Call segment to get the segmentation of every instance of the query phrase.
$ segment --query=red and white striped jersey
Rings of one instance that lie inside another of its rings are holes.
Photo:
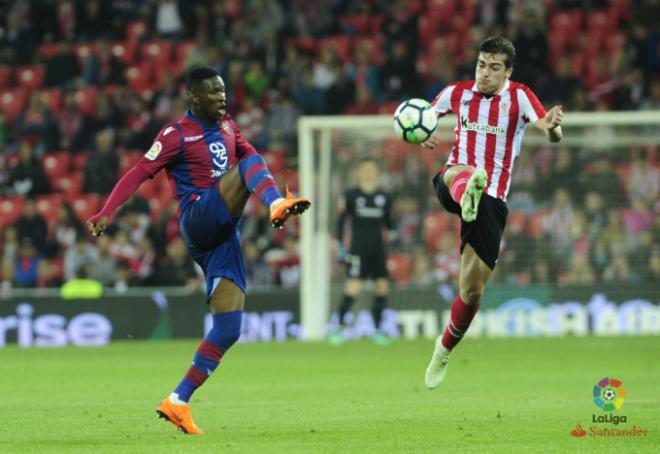
[[[532,90],[523,84],[507,81],[499,93],[489,98],[479,92],[475,81],[465,81],[449,85],[439,93],[431,104],[440,117],[452,111],[457,114],[457,124],[454,130],[455,139],[447,165],[463,164],[485,169],[488,175],[487,194],[505,201],[510,187],[514,160],[519,155],[526,124],[532,123],[546,115],[545,110]]]

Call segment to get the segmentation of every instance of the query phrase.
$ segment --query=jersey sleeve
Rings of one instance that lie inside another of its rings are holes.
[[[539,118],[543,118],[547,113],[537,97],[531,89],[525,85],[521,85],[521,88],[518,93],[518,100],[520,108],[519,114],[525,123],[535,123]]]
[[[227,114],[227,118],[233,130],[235,136],[236,150],[236,154],[239,159],[242,159],[253,154],[257,154],[257,150],[243,137],[238,126],[231,115]]]
[[[175,160],[183,146],[183,137],[179,129],[173,125],[168,125],[159,132],[150,148],[136,165],[143,170],[152,178],[164,167]]]
[[[452,111],[451,104],[451,97],[455,87],[455,85],[449,85],[442,90],[435,98],[431,103],[434,110],[438,116],[443,116]]]

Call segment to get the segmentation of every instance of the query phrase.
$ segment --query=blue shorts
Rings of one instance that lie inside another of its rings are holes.
[[[190,202],[181,214],[179,225],[188,249],[196,263],[200,265],[204,273],[206,282],[208,303],[214,288],[214,281],[218,278],[226,278],[232,281],[245,293],[246,289],[245,267],[240,244],[240,233],[239,218],[233,218],[226,204],[216,187],[213,186],[200,194],[200,199]]]

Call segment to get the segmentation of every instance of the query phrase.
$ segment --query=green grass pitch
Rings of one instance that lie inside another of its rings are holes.
[[[207,432],[201,437],[184,436],[155,416],[155,406],[175,387],[188,365],[199,341],[117,342],[104,348],[22,349],[11,347],[0,350],[0,453],[78,452],[83,453],[317,453],[479,453],[660,452],[660,338],[654,337],[586,338],[547,339],[466,339],[454,352],[446,381],[433,392],[423,388],[424,371],[432,349],[432,341],[398,341],[386,349],[365,341],[348,343],[338,349],[319,343],[237,344],[228,354],[217,371],[192,399],[193,414],[198,425]],[[628,422],[615,428],[638,426],[649,430],[647,438],[574,438],[569,433],[579,422],[586,430],[596,409],[591,400],[593,385],[604,376],[620,378],[628,393],[624,405],[616,414],[626,415]]]

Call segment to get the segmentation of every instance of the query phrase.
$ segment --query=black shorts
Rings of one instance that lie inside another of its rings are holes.
[[[349,278],[366,279],[388,278],[386,262],[386,254],[383,247],[368,247],[366,248],[353,248],[346,258],[347,268],[347,274]]]
[[[462,253],[466,244],[470,244],[481,259],[493,270],[499,256],[500,244],[508,213],[508,209],[504,201],[484,193],[479,204],[478,215],[475,221],[466,224],[461,218],[461,237],[460,252]],[[451,198],[449,190],[443,181],[444,169],[433,178],[433,185],[439,200],[446,210],[461,217],[461,206]]]

